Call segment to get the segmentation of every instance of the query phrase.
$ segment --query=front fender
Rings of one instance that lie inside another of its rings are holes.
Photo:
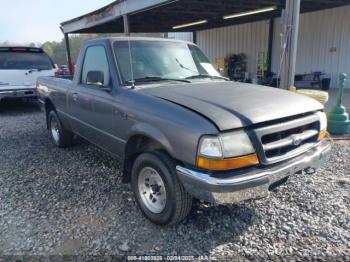
[[[132,127],[129,134],[128,141],[134,136],[138,135],[142,135],[154,140],[161,144],[167,152],[169,154],[173,157],[177,157],[176,156],[174,149],[166,135],[162,133],[159,129],[147,123],[141,122],[143,123],[138,123],[133,126]]]

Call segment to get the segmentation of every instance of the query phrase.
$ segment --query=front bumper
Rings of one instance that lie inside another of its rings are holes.
[[[29,88],[17,89],[0,90],[0,100],[4,98],[35,98],[36,96],[36,94],[35,87],[27,87]]]
[[[213,176],[206,173],[188,169],[181,166],[176,167],[178,177],[187,191],[197,198],[208,202],[220,204],[223,203],[234,203],[249,199],[260,198],[268,195],[270,186],[287,177],[308,168],[319,168],[324,158],[329,152],[331,148],[330,141],[325,139],[303,154],[299,156],[286,161],[262,168],[254,168],[247,170],[234,171],[229,175],[225,174],[224,178],[219,178],[219,175]]]

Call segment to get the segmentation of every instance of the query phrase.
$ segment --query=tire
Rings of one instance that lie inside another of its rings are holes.
[[[47,118],[48,122],[48,129],[50,133],[51,140],[56,147],[65,148],[71,146],[73,143],[73,134],[63,128],[61,123],[56,112],[52,109],[48,114]]]
[[[192,208],[192,196],[186,192],[182,184],[179,182],[176,174],[174,161],[165,153],[157,151],[143,153],[137,157],[133,165],[131,177],[131,185],[135,195],[136,200],[143,214],[152,222],[159,225],[169,225],[178,223],[186,217]],[[147,181],[147,176],[152,177]],[[156,192],[158,193],[152,193],[151,191]],[[148,181],[149,182],[148,188],[147,186]]]

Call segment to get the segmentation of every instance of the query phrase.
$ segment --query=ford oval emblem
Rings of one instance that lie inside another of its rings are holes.
[[[303,142],[302,141],[300,138],[294,136],[292,139],[292,143],[294,146],[298,146],[299,145]]]

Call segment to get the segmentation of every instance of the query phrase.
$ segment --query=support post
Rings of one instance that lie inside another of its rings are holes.
[[[282,17],[283,23],[282,27],[283,41],[282,40],[283,45],[281,49],[281,53],[280,84],[279,86],[284,89],[288,89],[294,85],[295,71],[296,62],[297,46],[299,26],[300,0],[286,0],[286,8],[283,13]]]
[[[269,27],[268,44],[268,62],[267,71],[269,75],[271,73],[272,61],[273,44],[274,32],[274,18],[271,18],[269,22]]]
[[[74,73],[74,71],[71,57],[71,53],[69,41],[69,37],[68,33],[64,33],[65,43],[66,44],[67,58],[69,72],[72,76]]]
[[[192,33],[193,37],[193,43],[196,44],[197,44],[197,31],[193,31]]]
[[[129,36],[130,34],[129,19],[128,15],[126,14],[123,15],[124,31],[125,35]]]

